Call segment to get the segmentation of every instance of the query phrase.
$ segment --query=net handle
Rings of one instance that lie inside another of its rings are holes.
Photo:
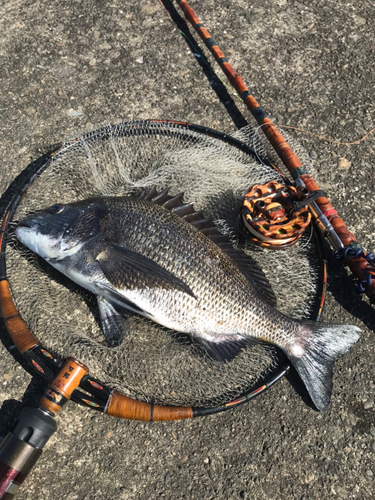
[[[291,174],[297,185],[304,185],[311,191],[319,191],[319,187],[311,176],[307,173],[298,157],[292,150],[279,130],[267,116],[256,100],[251,94],[238,73],[234,69],[186,0],[176,0],[186,18],[192,25],[221,68],[236,91],[256,120],[280,159]],[[324,195],[309,205],[310,210],[317,221],[317,225],[330,242],[338,254],[344,258],[345,262],[359,281],[359,285],[369,298],[371,303],[375,305],[375,260],[372,255],[363,251],[354,235],[350,232],[329,201]]]

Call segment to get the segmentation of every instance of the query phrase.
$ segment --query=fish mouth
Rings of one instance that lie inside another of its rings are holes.
[[[38,232],[37,230],[41,225],[31,219],[26,219],[19,222],[16,226],[14,230],[15,235],[18,241],[28,246],[27,242],[31,236],[37,234]]]
[[[34,219],[30,218],[28,219],[24,219],[18,222],[16,228],[16,229],[24,227],[29,228],[31,228],[40,227],[40,223],[39,223]]]
[[[22,227],[26,227],[30,228],[31,226],[31,224],[26,220],[22,221],[21,221],[17,224],[16,229],[17,231],[17,229]]]

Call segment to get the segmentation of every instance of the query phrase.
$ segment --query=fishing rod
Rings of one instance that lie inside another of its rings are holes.
[[[55,416],[70,399],[83,405],[119,418],[131,418],[145,421],[172,420],[183,418],[190,418],[217,413],[242,404],[268,389],[288,371],[289,366],[284,365],[266,382],[234,400],[216,407],[190,407],[164,406],[135,400],[110,389],[89,375],[87,366],[72,358],[65,360],[56,357],[42,346],[23,321],[12,299],[5,267],[5,242],[8,235],[8,226],[20,201],[34,180],[51,163],[50,161],[59,151],[53,151],[35,162],[26,177],[14,192],[6,209],[0,234],[0,304],[4,322],[14,344],[31,367],[49,382],[37,409],[25,409],[15,430],[3,441],[0,451],[0,498],[9,498],[13,497],[41,454],[43,447],[56,430]],[[276,128],[261,109],[242,81],[213,41],[208,32],[204,30],[205,42],[221,65],[234,86],[253,114],[298,184],[309,188],[310,207],[316,205],[316,218],[321,221],[322,231],[327,233],[334,246],[348,259],[349,251],[364,252],[359,247],[354,251],[353,243],[357,243],[353,235],[346,230],[352,239],[347,243],[340,239],[335,229],[324,222],[333,222],[335,211],[304,170],[301,163]],[[365,272],[370,275],[370,284],[366,287],[372,289],[371,266],[370,255],[355,255],[358,261],[365,261]],[[199,33],[204,29],[197,17],[194,25]],[[179,1],[180,8],[191,9],[186,2]],[[193,125],[178,123],[189,131],[193,130]],[[205,129],[204,133],[211,137],[215,135],[215,131]],[[222,140],[233,142],[223,134]],[[322,205],[322,201],[328,204],[326,208]]]
[[[250,93],[241,77],[233,67],[198,17],[193,9],[186,0],[176,0],[179,6],[183,12],[187,21],[192,25],[223,71],[231,84],[252,114],[278,156],[290,173],[298,190],[307,189],[309,194],[304,202],[308,207],[317,226],[323,235],[330,243],[337,257],[341,259],[344,264],[348,266],[358,281],[358,288],[361,293],[366,293],[370,300],[370,304],[375,304],[375,257],[372,252],[366,253],[355,237],[347,228],[344,222],[329,201],[324,191],[320,190],[316,182],[306,170],[281,133]]]

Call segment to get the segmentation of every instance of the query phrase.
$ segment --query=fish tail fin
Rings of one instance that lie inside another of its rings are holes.
[[[356,326],[342,325],[334,325],[315,322],[303,322],[300,326],[303,342],[297,341],[292,347],[287,354],[289,358],[305,385],[311,398],[317,409],[323,412],[327,411],[331,396],[332,390],[333,368],[335,361],[355,344],[359,338],[360,329]]]

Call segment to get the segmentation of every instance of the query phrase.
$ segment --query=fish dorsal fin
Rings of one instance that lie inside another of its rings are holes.
[[[185,193],[180,193],[174,196],[168,195],[169,187],[160,193],[159,194],[154,186],[149,190],[143,191],[139,196],[139,198],[161,206],[188,222],[195,227],[203,232],[207,229],[208,233],[216,232],[219,237],[220,233],[214,224],[212,220],[206,218],[202,211],[195,211],[193,203],[184,203],[183,198]]]
[[[264,273],[255,261],[248,255],[234,248],[228,236],[221,233],[215,224],[211,219],[205,217],[202,211],[195,211],[193,203],[184,203],[183,198],[183,193],[173,196],[168,194],[169,188],[159,193],[154,186],[151,189],[142,193],[139,198],[162,206],[191,224],[202,233],[204,234],[235,262],[247,279],[253,286],[258,295],[272,306],[276,307],[276,298],[269,282]]]
[[[169,187],[160,193],[159,194],[154,186],[148,191],[143,191],[139,197],[139,198],[161,206],[182,218],[193,225],[204,217],[203,213],[195,211],[193,203],[184,203],[183,198],[184,194],[180,193],[175,196],[168,195]]]

